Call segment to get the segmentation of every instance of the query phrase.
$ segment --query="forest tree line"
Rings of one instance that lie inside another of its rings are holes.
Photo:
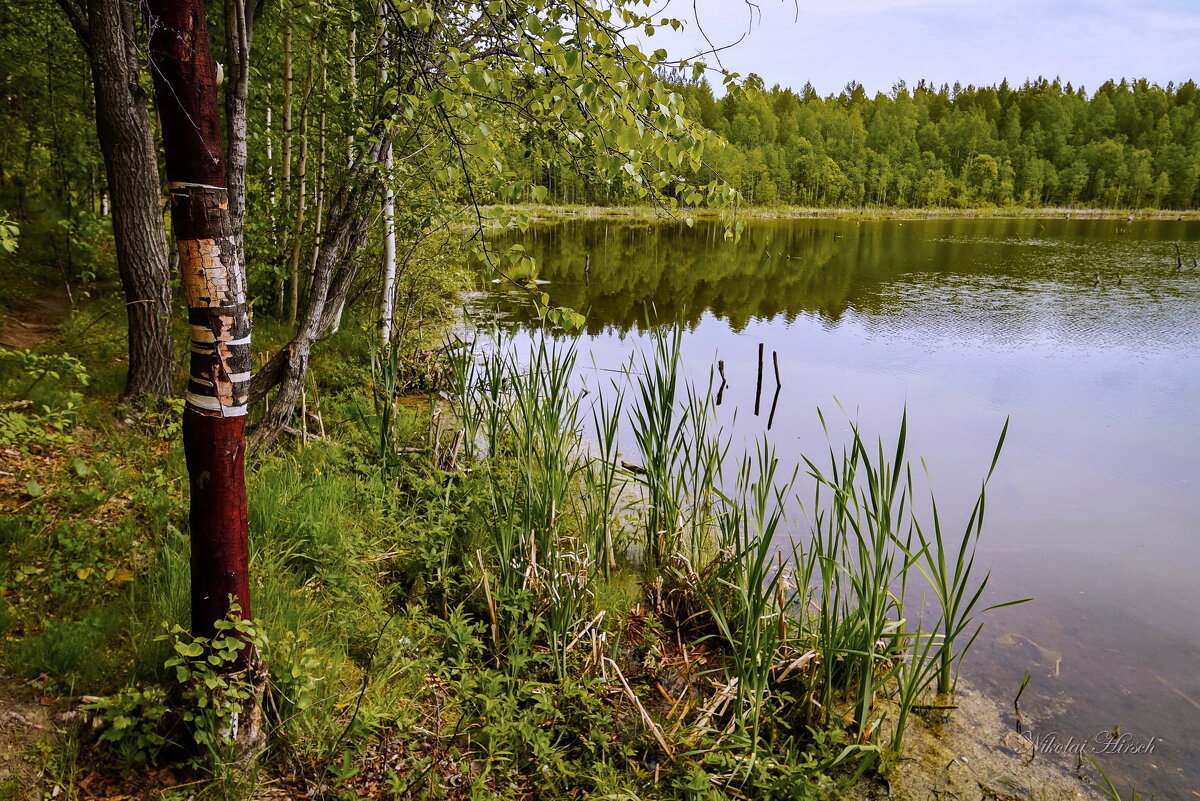
[[[1013,88],[1006,82],[986,87],[896,83],[891,92],[870,96],[854,81],[838,94],[822,97],[808,83],[799,91],[777,85],[767,90],[759,76],[749,75],[742,86],[718,98],[707,81],[674,80],[673,85],[685,97],[690,116],[724,139],[728,147],[710,147],[705,162],[754,206],[897,207],[1064,206],[1191,209],[1200,205],[1200,94],[1194,81],[1163,87],[1144,80],[1109,81],[1093,92],[1054,80],[1038,79]],[[542,168],[532,158],[527,165],[536,180],[547,183],[558,202],[603,204],[615,200],[607,187],[591,185],[565,171]]]

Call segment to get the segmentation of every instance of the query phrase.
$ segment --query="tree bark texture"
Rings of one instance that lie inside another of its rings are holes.
[[[98,140],[104,160],[111,205],[117,264],[127,309],[129,364],[123,398],[137,402],[150,397],[166,397],[174,393],[175,353],[170,333],[171,297],[166,240],[161,211],[161,187],[146,95],[140,83],[142,60],[138,50],[133,5],[120,0],[58,0],[88,55],[95,95],[95,111]]]
[[[292,252],[290,262],[288,285],[288,324],[295,324],[298,312],[301,286],[299,266],[303,243],[307,196],[307,180],[309,100],[313,86],[313,67],[311,63],[308,68],[300,118],[300,146],[296,172],[297,190],[297,200]]]
[[[240,254],[244,254],[245,188],[247,157],[247,103],[250,66],[250,49],[254,18],[254,5],[248,0],[225,0],[226,73],[225,103],[228,150],[227,155],[227,178],[229,193],[229,210],[236,243]]]
[[[391,342],[394,315],[396,268],[396,242],[394,196],[391,173],[393,166],[392,148],[386,145],[385,150],[383,179],[384,185],[384,199],[382,213],[384,229],[383,278],[382,282],[379,324],[381,347],[387,348]],[[386,54],[388,50],[387,19],[385,6],[381,4],[379,8],[381,26],[378,42],[380,54],[380,86],[388,86],[388,63]]]
[[[245,619],[251,616],[248,568],[248,525],[244,474],[246,394],[251,371],[250,350],[251,322],[247,308],[245,275],[232,222],[221,141],[215,65],[210,51],[202,0],[146,0],[151,59],[162,127],[173,225],[190,325],[190,370],[184,414],[184,443],[191,490],[190,514],[193,635],[212,637],[215,623],[230,613],[230,596],[237,602]]]

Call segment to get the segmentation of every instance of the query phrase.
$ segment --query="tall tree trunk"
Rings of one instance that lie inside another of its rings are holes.
[[[295,334],[290,342],[274,354],[265,366],[254,375],[249,389],[249,403],[257,403],[273,388],[278,387],[267,414],[252,436],[251,447],[256,449],[271,444],[289,425],[300,396],[311,348],[318,338],[328,333],[345,304],[359,267],[356,256],[366,239],[376,191],[379,187],[376,163],[382,156],[383,125],[378,125],[372,133],[373,142],[356,160],[345,181],[330,200],[316,265]]]
[[[381,300],[379,324],[379,334],[382,348],[390,344],[393,324],[395,295],[396,267],[396,246],[394,193],[391,183],[391,173],[393,165],[392,149],[389,141],[384,148],[384,199],[382,213],[384,228],[383,277],[381,291]],[[379,36],[380,66],[380,87],[386,87],[388,80],[387,52],[388,42],[386,9],[382,4],[379,9],[381,21],[381,28]]]
[[[245,184],[247,157],[247,103],[250,66],[249,62],[254,10],[253,4],[247,0],[225,0],[226,73],[225,102],[228,149],[227,154],[227,168],[229,199],[229,211],[240,262],[244,263],[243,248],[245,212]]]
[[[95,113],[98,138],[105,165],[107,190],[110,198],[118,269],[127,309],[129,366],[122,398],[135,402],[173,394],[175,354],[170,335],[171,298],[164,227],[160,207],[161,188],[146,99],[141,83],[141,56],[138,51],[132,4],[118,0],[58,0],[88,54],[96,100]]]
[[[355,119],[357,99],[357,40],[356,31],[352,26],[348,33],[347,51],[348,65],[348,89],[352,119]],[[354,128],[352,124],[349,129],[350,133],[347,140],[348,158],[347,164],[352,166],[355,160],[354,145]],[[354,25],[356,20],[352,20],[350,24]]]
[[[150,54],[161,120],[173,225],[190,325],[190,373],[183,419],[183,437],[191,490],[190,512],[193,635],[212,637],[216,622],[230,614],[230,597],[237,602],[245,619],[250,617],[247,504],[244,477],[246,391],[251,371],[250,350],[251,321],[247,310],[245,272],[239,257],[231,218],[221,138],[215,64],[210,53],[202,0],[146,0],[151,27]]]
[[[314,196],[315,200],[314,217],[315,229],[311,261],[307,278],[310,287],[316,271],[317,263],[323,231],[323,222],[326,176],[326,137],[328,78],[328,67],[326,61],[326,48],[322,46],[320,57],[321,67],[320,90],[320,109],[318,121],[318,147],[317,160],[318,170]]]
[[[307,73],[300,120],[300,129],[301,137],[296,174],[298,185],[296,211],[288,284],[288,321],[293,325],[296,321],[299,308],[300,286],[299,265],[302,247],[307,198],[306,194],[307,188],[306,176],[308,156],[308,127],[309,108],[308,103],[313,85],[313,66],[310,62]]]
[[[355,30],[352,26],[348,33],[348,56],[349,94],[352,119],[356,119],[357,107],[357,38]],[[331,310],[331,323],[329,331],[332,335],[339,331],[346,299],[344,294],[334,300]],[[347,141],[348,158],[347,165],[352,168],[355,162],[355,141],[353,131],[355,126],[351,125]],[[355,24],[357,20],[352,20],[351,25]]]
[[[385,228],[383,262],[383,278],[381,296],[381,308],[379,331],[382,346],[386,347],[391,343],[394,313],[396,273],[396,243],[394,193],[391,184],[391,171],[393,164],[392,148],[388,142],[385,146],[386,153],[385,160],[383,219]]]
[[[292,150],[292,101],[293,79],[292,32],[291,24],[286,24],[283,33],[284,83],[283,87],[282,110],[281,189],[283,204],[286,211],[290,189]],[[277,316],[282,318],[285,308],[285,300],[286,274],[280,273],[277,285]]]

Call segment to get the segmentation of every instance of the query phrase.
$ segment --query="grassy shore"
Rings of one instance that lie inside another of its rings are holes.
[[[1200,210],[1106,209],[1051,207],[1030,208],[1022,207],[946,208],[905,209],[883,207],[843,208],[767,207],[742,207],[735,210],[686,209],[670,210],[646,206],[580,206],[512,205],[501,207],[509,211],[526,213],[535,221],[551,222],[575,219],[602,220],[617,220],[652,223],[670,223],[693,219],[721,219],[768,220],[830,219],[839,220],[1014,219],[1097,219],[1128,220],[1132,214],[1133,220],[1200,220]]]
[[[178,402],[142,414],[115,405],[124,369],[120,298],[98,292],[78,302],[46,342],[0,353],[0,698],[8,710],[52,709],[19,732],[0,725],[0,750],[28,757],[0,782],[0,799],[130,797],[170,800],[320,797],[334,799],[838,799],[854,788],[868,798],[902,778],[910,741],[934,765],[928,730],[941,727],[980,610],[972,599],[987,579],[971,569],[984,504],[954,532],[915,517],[904,426],[880,439],[857,432],[791,475],[764,440],[739,457],[716,424],[707,388],[688,386],[679,375],[679,332],[660,335],[621,383],[578,389],[571,343],[537,335],[519,350],[487,331],[482,343],[411,340],[390,352],[372,351],[373,326],[351,320],[313,356],[314,391],[301,437],[248,459],[255,640],[271,671],[266,708],[268,747],[249,765],[231,758],[229,722],[239,703],[239,679],[215,674],[186,632],[189,558]],[[266,319],[259,321],[260,348],[282,340]],[[1030,799],[1066,797],[1039,777]],[[799,493],[811,515],[796,520],[784,510]],[[1058,776],[1071,793],[1086,794],[1086,785]],[[942,598],[940,617],[923,604]]]

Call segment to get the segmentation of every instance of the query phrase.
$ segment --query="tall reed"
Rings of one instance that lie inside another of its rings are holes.
[[[875,752],[885,716],[896,709],[890,746],[899,751],[909,715],[928,691],[952,691],[957,669],[979,630],[961,642],[975,622],[988,576],[976,576],[975,553],[983,528],[987,484],[994,471],[1008,428],[1003,431],[962,536],[947,538],[935,498],[926,514],[914,507],[913,473],[907,457],[908,421],[904,413],[893,445],[868,441],[852,421],[846,443],[836,447],[823,413],[818,417],[830,443],[824,465],[802,456],[811,488],[807,533],[791,529],[785,510],[799,474],[784,475],[776,452],[765,437],[740,459],[729,487],[722,482],[731,441],[717,423],[712,398],[680,375],[682,331],[659,331],[626,371],[628,390],[615,379],[584,408],[583,393],[574,382],[575,348],[537,333],[523,350],[497,333],[481,359],[473,342],[453,355],[463,425],[490,488],[487,502],[500,596],[533,598],[535,617],[500,621],[512,643],[519,625],[531,625],[544,637],[561,675],[567,672],[567,652],[593,619],[593,582],[612,574],[622,557],[637,560],[651,582],[671,574],[699,610],[724,654],[728,680],[719,698],[731,699],[727,720],[751,746],[751,764],[760,752],[765,717],[802,727],[824,719],[843,722],[858,737],[853,748]],[[623,541],[618,511],[625,498],[640,508],[638,542]],[[938,602],[932,623],[907,617],[907,597],[929,593]],[[622,467],[619,438],[631,432],[642,463]]]
[[[978,604],[990,578],[989,572],[976,582],[972,580],[978,543],[983,530],[987,485],[994,472],[1007,435],[1009,422],[1006,420],[998,439],[989,468],[981,484],[980,490],[960,538],[948,541],[944,533],[936,499],[930,494],[932,537],[927,536],[925,527],[914,517],[916,533],[921,546],[916,563],[926,578],[940,606],[942,615],[939,627],[942,641],[938,656],[937,686],[940,693],[950,693],[955,689],[962,658],[977,638],[983,624],[978,625],[964,646],[956,652],[955,643],[972,625]],[[1026,598],[1004,602],[987,607],[983,611],[1015,605],[1031,600]]]
[[[710,617],[729,651],[735,691],[734,717],[751,738],[752,756],[757,753],[763,708],[779,650],[785,638],[784,609],[779,602],[783,568],[775,562],[775,538],[785,520],[784,503],[793,479],[777,480],[779,462],[773,447],[764,437],[753,452],[742,457],[732,493],[724,497],[716,531],[718,554],[715,570],[701,592]]]
[[[643,462],[632,478],[644,489],[642,522],[644,542],[643,561],[650,572],[661,570],[677,555],[696,560],[709,542],[722,465],[729,450],[728,437],[715,426],[711,392],[701,392],[680,377],[681,326],[666,331],[659,329],[654,332],[652,354],[641,354],[639,371],[630,373],[634,398],[629,421]]]

